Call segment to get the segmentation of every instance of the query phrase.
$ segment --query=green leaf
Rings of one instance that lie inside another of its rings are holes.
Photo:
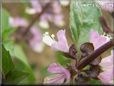
[[[15,67],[19,69],[19,70],[23,70],[25,72],[29,73],[29,76],[27,78],[20,82],[20,83],[25,84],[29,84],[34,83],[35,79],[35,77],[33,73],[33,71],[28,63],[27,58],[21,46],[17,44],[15,44],[11,41],[6,42],[8,41],[4,42],[5,46],[8,51],[10,51],[11,56],[14,57],[15,61],[16,59]]]
[[[5,43],[4,41],[5,47],[8,51],[10,51],[11,56],[14,57],[15,61],[16,59],[15,67],[19,69],[19,70],[23,70],[25,72],[29,73],[29,76],[27,78],[20,82],[20,83],[25,84],[34,83],[35,79],[35,77],[31,68],[29,64],[28,63],[27,58],[21,46],[17,44],[15,44],[11,41],[6,41]]]
[[[14,55],[15,57],[23,62],[28,66],[29,66],[26,55],[25,55],[23,50],[21,46],[19,45],[15,45],[14,48]]]
[[[61,65],[66,66],[71,62],[71,59],[63,56],[64,55],[60,52],[56,52],[56,58],[57,56],[56,60],[57,58],[57,63],[58,61]]]
[[[26,76],[28,77],[23,80],[21,80],[19,84],[33,84],[35,81],[35,77],[33,71],[30,66],[28,66],[20,60],[18,59],[16,59],[15,67],[19,69],[17,70],[21,70],[19,71],[23,70],[22,71],[27,73],[28,75]]]
[[[10,15],[9,14],[6,10],[2,9],[1,11],[2,15],[1,13],[2,23],[2,31],[4,31],[4,30],[9,28],[10,27],[9,22],[9,17]]]
[[[78,48],[82,43],[86,42],[90,41],[89,40],[90,35],[89,34],[91,29],[95,29],[94,30],[99,32],[102,33],[102,30],[99,22],[99,18],[101,14],[100,15],[100,11],[96,6],[94,2],[89,0],[90,1],[84,0],[72,0],[71,3],[70,9],[71,11],[70,16],[71,16],[70,20],[70,24],[72,36],[74,41]]]
[[[40,71],[41,75],[45,77],[49,75],[50,74],[47,69],[48,69],[48,67],[44,67],[40,69]]]
[[[8,40],[9,40],[10,34],[14,32],[16,30],[12,28],[11,27],[9,24],[9,18],[10,16],[8,12],[4,9],[2,9],[1,11],[2,15],[1,13],[2,25],[2,29],[1,27],[2,31],[1,29],[2,33],[2,37],[3,41]]]
[[[4,44],[5,44],[5,48],[9,51],[12,56],[20,60],[26,64],[28,66],[29,66],[26,55],[25,54],[21,46],[22,45],[15,44],[11,41],[5,41]]]
[[[6,84],[18,84],[26,78],[28,78],[29,74],[29,73],[22,71],[24,70],[19,70],[15,68],[16,69],[14,69],[8,73],[5,81]]]
[[[89,84],[96,85],[101,85],[102,83],[101,84],[100,80],[91,79],[89,82]]]
[[[14,68],[14,67],[11,57],[8,51],[7,52],[3,45],[2,44],[2,69],[4,70],[2,70],[5,75],[8,75],[6,74]]]

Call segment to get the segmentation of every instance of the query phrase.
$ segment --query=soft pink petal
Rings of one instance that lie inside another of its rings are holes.
[[[100,73],[98,77],[101,81],[101,82],[105,84],[109,84],[110,83],[111,84],[114,79],[114,71],[113,58],[114,60],[113,56],[114,52],[113,54],[114,51],[112,51],[111,55],[102,59],[100,65],[103,71],[103,72]]]
[[[26,27],[28,24],[27,20],[26,20],[23,18],[18,17],[12,18],[12,16],[9,20],[9,24],[13,27],[20,27],[18,26]]]
[[[31,4],[34,10],[35,8],[36,12],[37,13],[38,13],[42,11],[42,7],[39,1],[40,0],[30,0]]]
[[[30,46],[34,48],[35,47],[37,47],[35,46],[41,43],[42,39],[42,35],[40,31],[39,31],[37,27],[32,27],[30,30],[33,36],[33,38],[28,42],[30,42]],[[39,45],[39,46],[40,46],[41,45]]]
[[[55,25],[60,26],[64,25],[64,21],[63,16],[62,14],[56,14],[58,15],[54,15],[54,21]]]
[[[51,73],[64,74],[67,79],[70,79],[70,74],[68,70],[58,64],[54,63],[52,64],[48,67],[48,71]]]
[[[107,84],[113,84],[112,81],[114,78],[114,74],[113,69],[107,69],[107,71],[105,71],[99,74],[98,78],[100,79],[102,83]]]
[[[59,2],[55,0],[54,1],[52,4],[53,9],[54,13],[58,13],[57,14],[61,12],[61,6]]]
[[[68,52],[69,51],[69,47],[67,41],[65,34],[65,30],[59,30],[57,33],[58,42],[54,43],[52,46],[53,49],[58,50],[65,52]]]
[[[52,14],[46,13],[44,14],[40,17],[41,22],[42,21],[52,21]]]
[[[95,31],[91,31],[90,34],[90,42],[93,43],[93,44],[96,50],[98,48],[107,42],[108,42],[107,38],[105,38],[105,37],[98,34],[99,33]]]
[[[56,75],[49,76],[45,78],[44,83],[47,84],[60,84],[64,83],[65,77],[63,74],[54,74]]]
[[[102,59],[100,64],[99,65],[104,69],[102,70],[106,70],[112,68],[113,67],[112,63],[113,65],[113,56],[111,55]]]

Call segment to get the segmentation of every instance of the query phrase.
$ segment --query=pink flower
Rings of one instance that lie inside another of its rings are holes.
[[[60,4],[57,0],[55,0],[52,4],[53,11],[56,15],[57,14],[61,13],[62,10]]]
[[[69,48],[65,34],[65,30],[59,30],[57,33],[57,37],[58,41],[55,41],[53,33],[51,36],[51,38],[48,33],[45,33],[43,37],[43,42],[48,45],[52,47],[52,49],[57,50],[64,52],[68,52],[69,50]]]
[[[68,6],[70,4],[70,0],[60,0],[60,4],[63,6]]]
[[[40,2],[38,1],[40,0],[30,0],[30,2],[32,6],[32,8],[28,8],[27,6],[26,11],[28,14],[33,14],[40,13],[42,11],[42,7]]]
[[[30,32],[31,32],[33,36],[32,39],[29,40],[29,44],[32,49],[37,52],[41,52],[43,50],[44,44],[42,42],[42,35],[38,28],[34,26],[30,28]],[[26,20],[22,18],[17,17],[15,18],[11,18],[10,17],[9,22],[11,26],[16,28],[17,27],[21,27],[19,26],[26,27],[28,26],[28,24],[27,20]]]
[[[40,27],[47,29],[45,28],[49,28],[49,21],[52,21],[52,15],[48,13],[43,14],[40,18],[39,24],[40,26]]]
[[[25,27],[28,25],[27,19],[26,21],[24,18],[16,17],[14,18],[10,17],[9,20],[9,24],[13,27],[15,28],[20,26]]]
[[[63,15],[61,14],[56,14],[54,17],[54,21],[55,25],[60,26],[64,26],[64,24]]]
[[[109,41],[109,38],[105,36],[101,35],[97,32],[92,30],[90,33],[90,42],[93,43],[93,44],[95,48],[96,49],[103,45],[104,44]]]
[[[100,73],[98,77],[101,81],[102,83],[107,84],[114,84],[114,80],[113,82],[114,78],[114,73],[113,68],[114,70],[113,63],[113,53],[114,55],[113,51],[112,54],[109,56],[102,59],[100,65],[102,68],[103,72]]]
[[[70,79],[70,72],[66,69],[60,65],[55,63],[51,64],[48,68],[48,72],[53,73],[51,74],[55,74],[45,78],[44,81],[45,84],[57,84],[68,83]],[[65,80],[66,80],[66,81],[65,82]]]
[[[31,40],[29,40],[29,43],[32,49],[37,52],[41,52],[43,50],[43,46],[44,46],[42,42],[42,35],[40,31],[39,31],[37,27],[32,27],[30,30],[33,36]]]

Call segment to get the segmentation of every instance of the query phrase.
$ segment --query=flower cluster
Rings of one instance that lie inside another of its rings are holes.
[[[28,41],[29,44],[32,49],[37,52],[41,52],[43,49],[44,43],[43,45],[42,38],[42,34],[39,28],[35,26],[33,26],[29,29],[31,30],[29,31],[32,35],[31,39],[29,40]],[[28,22],[26,19],[19,17],[14,17],[16,18],[10,17],[9,20],[10,27],[11,25],[13,28],[21,29],[19,30],[23,29],[28,26],[29,23]],[[20,28],[20,27],[21,27],[22,28]]]
[[[49,6],[50,8],[46,10],[46,12],[41,15],[39,22],[39,26],[43,28],[49,28],[49,22],[54,23],[56,25],[62,27],[60,26],[64,26],[64,20],[62,12],[62,6],[68,6],[69,4],[69,0],[52,0],[54,1],[50,0],[30,0],[31,7],[27,7],[26,9],[26,13],[31,14],[39,14],[43,11],[43,7],[47,4],[49,3]]]
[[[48,68],[48,72],[52,73],[53,74],[55,75],[50,75],[50,76],[45,78],[44,80],[44,84],[61,84],[65,82],[66,83],[68,83],[70,80],[70,73],[67,69],[56,63],[52,63]]]
[[[75,63],[76,63],[75,65],[71,65],[66,68],[63,67],[56,63],[51,64],[48,68],[48,72],[49,72],[55,75],[51,75],[45,78],[44,81],[45,84],[58,84],[71,83],[69,82],[73,80],[75,83],[83,83],[91,79],[97,79],[101,80],[102,83],[106,84],[113,83],[113,79],[112,66],[113,66],[112,61],[112,54],[109,56],[105,58],[101,59],[101,57],[100,56],[90,63],[90,68],[81,70],[78,70],[76,65],[87,56],[93,52],[95,48],[95,50],[101,46],[106,43],[110,40],[108,37],[98,34],[98,32],[91,30],[90,35],[90,42],[85,43],[81,45],[81,51],[82,53],[81,58],[82,59],[78,60],[74,56]],[[60,51],[67,54],[68,55],[69,53],[72,59],[72,55],[75,55],[76,57],[76,50],[74,45],[68,46],[67,40],[65,34],[65,30],[59,30],[57,33],[57,37],[58,41],[57,41],[53,38],[56,37],[52,34],[50,37],[48,32],[45,33],[43,37],[43,42],[49,46],[51,46],[51,48],[57,51]],[[71,51],[75,52],[74,54],[70,54]],[[109,70],[106,69],[108,68]],[[74,48],[71,48],[72,47]],[[73,79],[72,78],[73,76]]]
[[[100,64],[100,65],[102,68],[103,72],[100,73],[98,77],[102,82],[102,83],[107,84],[113,84],[114,82],[114,73],[113,68],[114,70],[113,61],[114,57],[113,59],[114,51],[114,50],[112,50],[111,55],[104,58],[102,60]]]
[[[40,29],[43,28],[49,28],[49,24],[50,22],[53,23],[59,27],[64,26],[64,22],[62,10],[62,6],[68,6],[70,2],[69,0],[52,0],[54,1],[48,0],[29,0],[30,6],[25,8],[25,12],[30,15],[34,17],[36,15],[41,15],[38,17],[38,21],[36,20],[38,22],[38,26],[32,25],[31,26],[27,33],[30,33],[28,37],[28,34],[26,38],[25,39],[25,41],[26,39],[32,49],[37,52],[41,52],[43,50],[44,44],[42,42],[42,34]],[[19,35],[23,35],[19,32],[24,32],[24,28],[28,27],[29,26],[31,22],[27,22],[29,21],[21,17],[16,16],[18,17],[10,17],[9,19],[9,23],[13,28],[17,28],[16,31],[17,32],[21,34]],[[65,48],[65,46],[61,45],[61,41],[58,46],[58,47],[56,46],[58,43],[56,42],[53,46],[53,48],[58,48],[60,49],[59,47],[64,46],[62,47]],[[68,51],[68,49],[66,50],[67,49],[62,49],[63,50]],[[34,21],[33,25],[35,23]],[[22,39],[22,37],[19,38]]]

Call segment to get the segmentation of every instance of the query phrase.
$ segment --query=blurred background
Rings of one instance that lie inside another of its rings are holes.
[[[68,40],[68,43],[70,43],[72,39],[71,40],[71,35],[69,27],[69,22],[70,16],[69,18],[70,12],[70,0],[28,0],[3,0],[2,7],[2,17],[3,29],[3,41],[5,44],[6,48],[10,51],[13,56],[13,57],[17,57],[12,53],[16,52],[17,55],[17,52],[19,56],[16,56],[19,58],[13,58],[14,63],[21,66],[18,60],[23,62],[23,59],[27,59],[24,62],[27,62],[32,69],[33,73],[35,77],[35,83],[42,83],[44,78],[47,74],[46,70],[47,70],[48,65],[59,60],[62,64],[62,59],[64,62],[64,59],[56,58],[54,58],[58,56],[58,53],[54,52],[51,48],[43,43],[42,40],[40,40],[45,32],[49,32],[51,34],[49,35],[54,34],[56,39],[56,34],[58,30],[63,29],[67,30],[66,31],[66,35]],[[29,26],[31,23],[32,22],[33,22],[31,26],[28,28],[30,28],[24,38],[23,36],[22,35],[22,34],[25,30],[26,33],[25,27]],[[31,30],[33,26],[33,28],[35,27],[34,31]],[[6,25],[4,25],[4,22],[7,22]],[[11,27],[7,29],[7,26]],[[18,46],[18,48],[15,48],[15,46]],[[44,11],[44,12],[41,11],[45,10]],[[20,37],[21,34],[22,37]],[[26,24],[27,22],[27,26]],[[13,45],[12,43],[13,41]],[[24,53],[24,57],[23,55]]]

